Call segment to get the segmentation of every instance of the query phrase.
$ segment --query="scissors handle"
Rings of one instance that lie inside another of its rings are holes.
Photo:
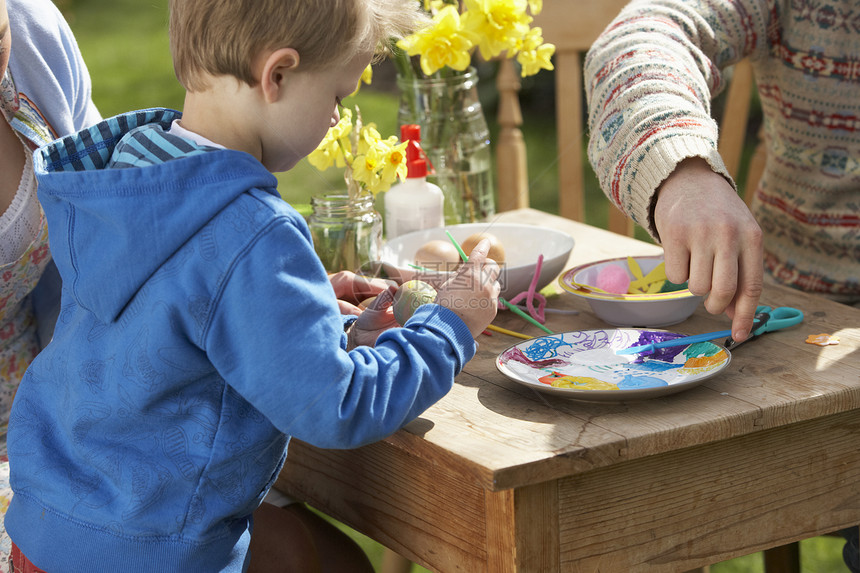
[[[773,309],[768,306],[761,305],[757,307],[754,319],[757,325],[752,329],[749,338],[743,342],[749,341],[765,333],[774,331],[793,326],[802,322],[804,316],[802,311],[789,307],[780,307]],[[741,344],[735,341],[730,337],[724,343],[727,349],[731,350]]]
[[[767,314],[767,317],[762,325],[753,331],[756,336],[765,333],[783,329],[801,323],[804,317],[803,312],[797,309],[789,307],[779,307],[774,309],[764,306],[757,307],[757,317],[760,312]]]

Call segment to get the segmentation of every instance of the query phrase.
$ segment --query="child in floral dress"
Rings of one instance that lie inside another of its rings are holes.
[[[35,356],[49,340],[57,310],[59,283],[49,252],[47,226],[36,196],[36,181],[33,174],[32,151],[59,135],[74,131],[98,121],[100,117],[90,97],[90,79],[72,35],[61,14],[49,0],[7,0],[0,0],[0,105],[4,120],[1,125],[0,151],[3,155],[2,172],[8,193],[0,198],[0,510],[4,515],[11,499],[8,459],[6,455],[6,432],[12,401],[25,370]],[[5,571],[11,544],[4,528],[0,525],[0,571]]]

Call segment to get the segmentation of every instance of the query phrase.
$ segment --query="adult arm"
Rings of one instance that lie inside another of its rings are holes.
[[[705,308],[714,313],[726,311],[733,320],[733,336],[742,341],[749,331],[762,282],[761,231],[741,200],[717,150],[718,129],[710,113],[710,99],[724,87],[723,70],[743,57],[764,58],[769,14],[765,0],[739,0],[732,2],[705,0],[633,0],[595,42],[586,60],[586,88],[589,104],[589,156],[606,194],[618,207],[662,243],[666,254],[667,276],[674,282],[689,281],[692,292],[708,296]]]

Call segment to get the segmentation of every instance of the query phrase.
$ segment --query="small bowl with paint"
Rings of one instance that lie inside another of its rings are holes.
[[[666,280],[663,255],[612,258],[580,265],[564,272],[559,279],[560,286],[567,292],[586,299],[597,317],[613,326],[654,328],[676,324],[687,319],[701,304],[703,297],[692,294],[684,284],[678,285]]]

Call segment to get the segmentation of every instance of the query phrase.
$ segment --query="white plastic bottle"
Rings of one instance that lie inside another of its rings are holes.
[[[436,185],[426,181],[427,169],[426,157],[420,147],[420,125],[409,124],[401,126],[401,141],[409,141],[406,151],[407,171],[407,181],[392,186],[386,193],[384,199],[384,223],[387,240],[413,231],[444,226],[444,198],[442,190]]]

